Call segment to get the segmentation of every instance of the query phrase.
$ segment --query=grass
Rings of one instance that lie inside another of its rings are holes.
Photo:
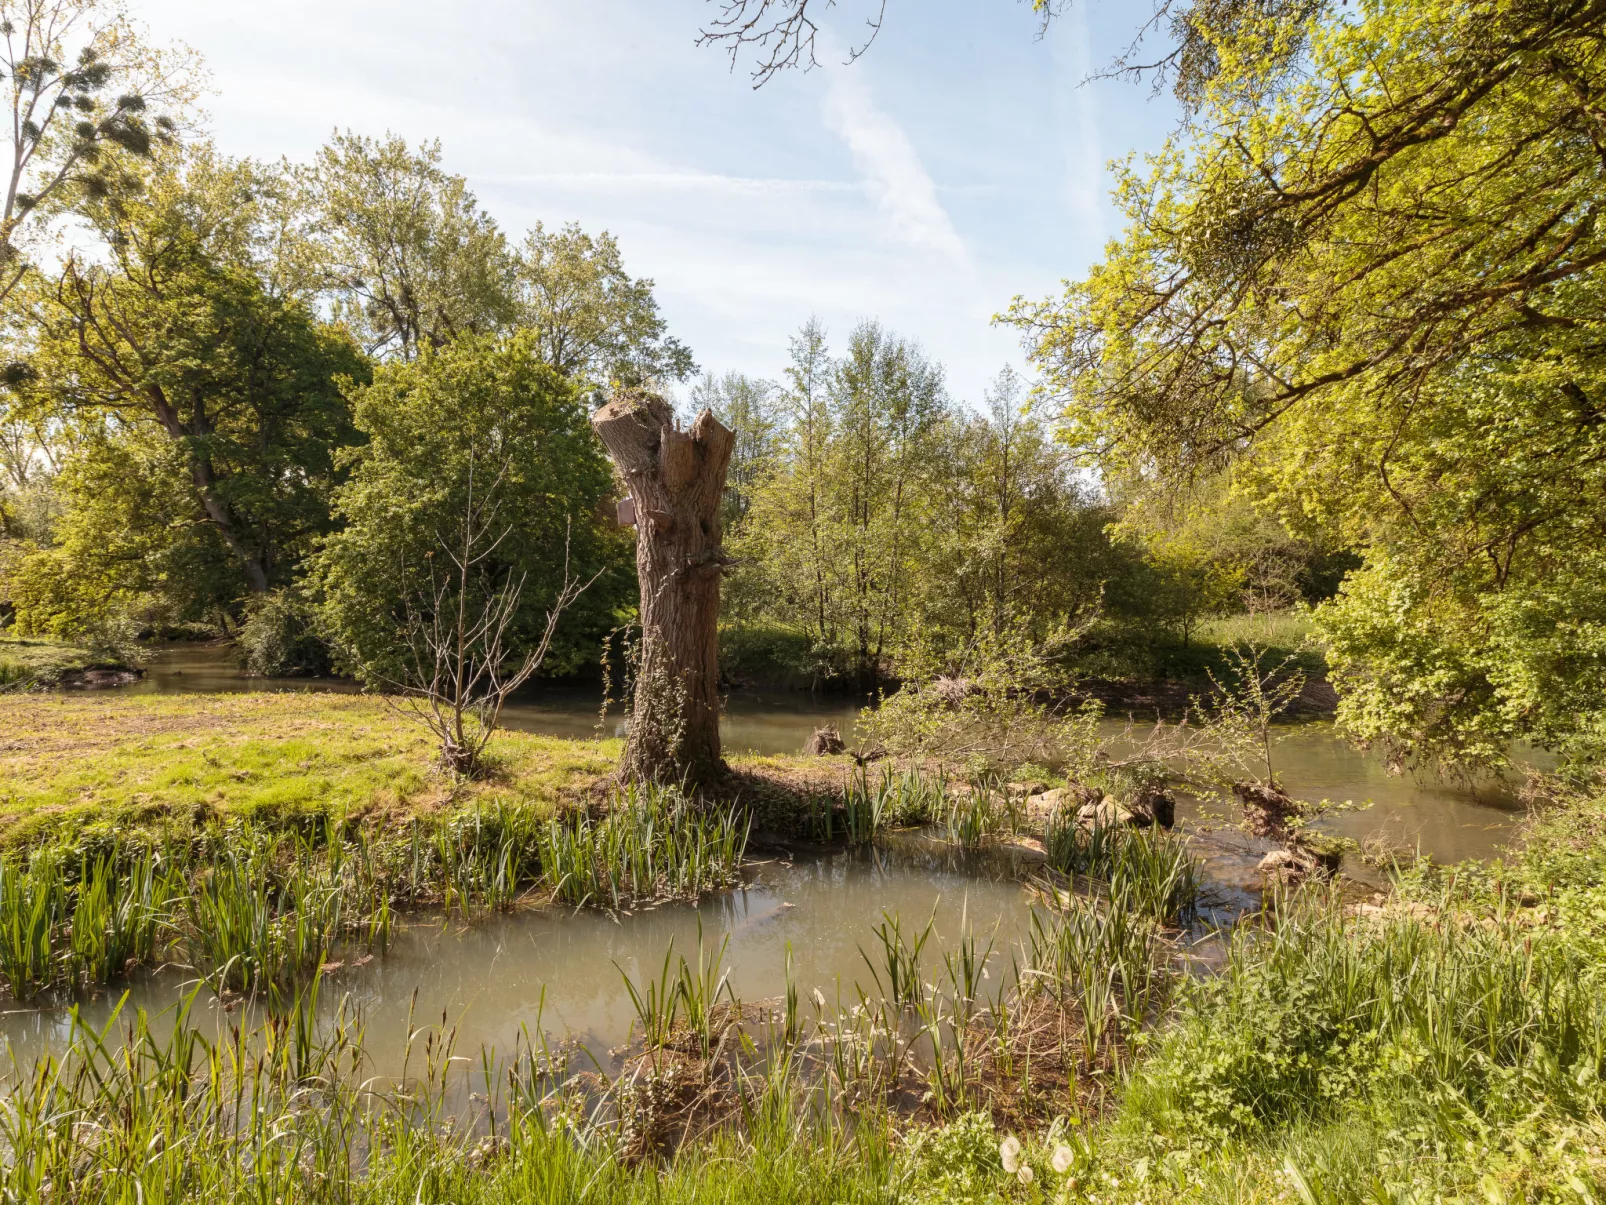
[[[126,832],[130,826],[165,833],[192,831],[210,821],[234,819],[272,826],[320,829],[328,818],[403,824],[408,818],[453,809],[518,804],[546,812],[594,787],[617,764],[618,742],[577,742],[506,731],[492,746],[493,771],[483,782],[457,783],[435,772],[436,752],[425,730],[379,700],[350,695],[261,693],[230,695],[27,695],[0,697],[0,847],[17,847],[83,831]]]

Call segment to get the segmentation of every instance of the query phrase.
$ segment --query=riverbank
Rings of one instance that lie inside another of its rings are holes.
[[[140,672],[137,667],[121,659],[96,652],[86,647],[48,640],[0,635],[0,690],[64,689],[91,689],[127,685],[139,679]]]
[[[263,1032],[248,1027],[218,1045],[131,1019],[132,1042],[86,1034],[60,1062],[10,1078],[3,1124],[14,1158],[0,1175],[15,1199],[337,1202],[577,1203],[856,1202],[896,1205],[1192,1202],[1309,1205],[1359,1201],[1597,1202],[1606,1186],[1606,1016],[1601,1008],[1606,905],[1606,797],[1592,793],[1557,796],[1531,823],[1529,841],[1508,860],[1406,870],[1395,901],[1384,908],[1342,909],[1320,891],[1283,899],[1257,924],[1242,926],[1209,977],[1171,977],[1165,1005],[1126,1043],[1118,1064],[1054,1069],[994,1059],[975,1081],[938,1024],[951,1078],[934,1077],[910,1119],[876,1088],[879,1066],[911,1066],[933,1031],[912,1028],[907,1048],[850,1040],[858,1011],[784,999],[703,1010],[614,1076],[566,1073],[561,1051],[533,1031],[497,1077],[478,1051],[455,1047],[451,1019],[416,1029],[413,1075],[398,1084],[374,1079],[360,1024],[314,1030],[304,994]],[[1020,1013],[1001,1024],[985,1004],[995,990],[957,948],[947,973],[978,978],[979,1036],[1018,1035]],[[728,1079],[716,1072],[734,1025],[764,1044],[764,1055]],[[720,964],[698,954],[680,984],[706,1007]],[[1052,977],[1072,995],[1065,1022],[1080,1029],[1096,982]],[[681,1123],[714,1090],[729,1094],[722,1122],[710,1129]],[[811,1097],[811,1075],[849,1075],[850,1096]],[[646,966],[641,1017],[653,1019],[654,968]],[[913,1019],[932,1002],[922,994],[903,1010]],[[248,1081],[247,1114],[233,1085]]]
[[[545,863],[563,851],[528,826],[590,798],[614,767],[619,745],[507,733],[497,738],[494,771],[483,783],[457,784],[436,773],[427,735],[383,702],[351,695],[310,694],[26,696],[0,699],[0,825],[10,849],[72,846],[63,875],[153,836],[187,852],[186,883],[163,883],[161,858],[120,868],[117,901],[145,902],[149,931],[223,986],[281,982],[280,1019],[240,1035],[240,1055],[155,1028],[115,1075],[95,1061],[122,1056],[87,1035],[51,1073],[8,1081],[4,1139],[23,1155],[0,1174],[19,1199],[106,1201],[136,1183],[146,1199],[329,1201],[704,1201],[1043,1202],[1429,1200],[1593,1202],[1606,1182],[1606,797],[1560,793],[1530,823],[1528,840],[1506,860],[1405,868],[1390,904],[1351,909],[1315,888],[1238,927],[1203,980],[1180,972],[1189,951],[1173,937],[1134,956],[1112,911],[1046,912],[1044,938],[992,958],[962,942],[921,963],[913,931],[892,937],[886,954],[905,986],[954,977],[953,999],[923,994],[865,1005],[800,1001],[721,1005],[702,951],[672,984],[674,1040],[638,1055],[616,1079],[558,1074],[539,1031],[496,1087],[453,1070],[451,1025],[423,1031],[429,1067],[420,1081],[380,1089],[353,1028],[313,1026],[318,966],[335,940],[361,966],[385,949],[389,898],[419,898],[477,925],[533,880],[503,854],[529,845]],[[14,921],[0,947],[9,982],[33,956],[43,999],[61,979],[112,982],[144,938],[136,907],[104,922],[105,946],[81,939],[87,882],[6,873],[0,892]],[[737,758],[737,773],[797,800],[847,774],[844,759]],[[694,1000],[709,1045],[741,1026],[766,1054],[721,1074],[687,1026]],[[249,1127],[231,1121],[230,1082],[248,1071],[263,1112]],[[26,937],[30,898],[57,909],[43,957]],[[635,967],[643,1025],[663,1015],[651,964]],[[841,1113],[809,1095],[818,1075],[863,1097]],[[726,1101],[717,1126],[683,1123],[715,1082]],[[1011,957],[1027,983],[1053,984],[1049,995],[1004,996]],[[907,1047],[885,1047],[875,1016],[909,1023]],[[475,1092],[490,1092],[497,1108],[442,1125]],[[890,1099],[881,1066],[914,1078],[918,1089]],[[717,889],[730,869],[715,858],[692,889]],[[1052,1001],[1054,1028],[1034,1032],[1031,1011]],[[350,836],[338,861],[326,844],[334,821]],[[1108,1056],[1080,1061],[1095,1028]],[[973,1008],[956,1048],[953,1007]],[[55,1115],[91,1120],[57,1132]]]
[[[310,691],[301,693],[131,695],[115,693],[0,695],[0,850],[108,834],[155,833],[169,838],[233,819],[267,828],[313,830],[330,821],[379,829],[404,829],[410,821],[512,806],[541,817],[595,799],[606,790],[622,748],[618,739],[574,740],[516,731],[501,731],[491,746],[488,774],[467,783],[440,772],[429,733],[397,706],[373,697]],[[763,824],[784,827],[787,813],[807,808],[810,795],[840,795],[848,764],[843,758],[733,757],[733,789]]]

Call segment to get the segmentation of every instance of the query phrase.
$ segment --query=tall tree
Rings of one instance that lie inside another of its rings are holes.
[[[696,370],[689,349],[667,333],[667,325],[659,311],[651,279],[630,277],[616,240],[607,231],[593,238],[573,223],[551,232],[538,222],[520,249],[515,269],[517,288],[516,322],[535,333],[542,358],[561,373],[600,389],[611,382],[624,386],[658,384],[684,379]]]
[[[363,361],[343,335],[323,327],[302,301],[266,287],[259,252],[272,235],[272,176],[251,165],[220,160],[203,147],[185,155],[164,151],[137,197],[113,197],[85,206],[104,248],[105,260],[71,254],[54,276],[29,287],[35,351],[28,364],[33,404],[97,429],[101,447],[127,436],[162,441],[182,478],[188,513],[175,516],[174,536],[189,528],[203,529],[222,543],[245,590],[259,595],[284,580],[313,537],[326,529],[335,448],[354,439],[337,378],[364,375]]]
[[[302,174],[308,198],[309,236],[323,285],[336,301],[337,313],[371,355],[409,360],[427,346],[437,348],[456,336],[497,331],[514,317],[513,257],[494,221],[481,210],[463,178],[444,171],[439,141],[412,148],[400,137],[372,138],[349,132],[337,134]]]
[[[781,404],[778,389],[770,382],[733,372],[717,377],[709,373],[692,390],[693,411],[710,410],[733,434],[734,444],[727,474],[724,519],[727,529],[737,531],[746,520],[759,484],[771,473],[780,444]]]
[[[324,625],[333,637],[339,660],[374,686],[417,683],[433,669],[438,640],[424,656],[418,638],[435,638],[433,606],[478,617],[509,608],[504,626],[478,631],[480,665],[495,661],[490,644],[513,665],[543,646],[548,611],[565,591],[566,574],[584,583],[604,574],[552,636],[548,671],[572,672],[595,655],[596,641],[630,593],[629,544],[602,512],[614,489],[613,474],[588,425],[587,409],[577,387],[542,363],[531,333],[465,337],[415,358],[381,365],[372,383],[353,391],[354,422],[367,441],[349,453],[351,472],[334,499],[341,527],[326,540],[312,567]],[[461,562],[448,574],[443,563],[454,556]]]
[[[855,328],[832,384],[835,475],[840,491],[838,537],[848,562],[847,603],[857,676],[862,690],[873,691],[879,684],[892,642],[896,641],[911,591],[907,562],[923,535],[924,502],[935,467],[935,438],[949,406],[941,370],[913,343],[892,335],[872,321]]]

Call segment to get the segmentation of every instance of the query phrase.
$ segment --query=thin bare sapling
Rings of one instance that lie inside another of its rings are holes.
[[[459,776],[477,775],[507,699],[528,682],[544,662],[562,616],[602,573],[582,582],[570,571],[570,524],[566,526],[563,581],[547,612],[539,640],[520,654],[517,621],[528,573],[499,572],[495,554],[514,529],[501,518],[501,487],[513,464],[504,457],[488,487],[478,488],[483,472],[478,452],[470,452],[465,500],[453,526],[435,532],[436,547],[425,553],[427,582],[405,597],[396,667],[372,666],[371,671],[388,688],[393,704],[425,725],[440,744],[442,767]]]

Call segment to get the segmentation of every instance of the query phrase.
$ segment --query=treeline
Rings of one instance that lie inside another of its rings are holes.
[[[691,393],[694,408],[709,407],[738,434],[726,504],[727,539],[738,562],[726,590],[727,667],[737,673],[783,674],[874,691],[897,677],[961,674],[978,660],[1023,647],[1085,673],[1155,673],[1155,647],[1189,642],[1201,620],[1221,613],[1278,610],[1329,597],[1352,560],[1315,540],[1297,538],[1219,489],[1199,489],[1163,510],[1127,504],[1120,483],[1093,476],[1012,369],[1001,372],[977,408],[957,403],[946,389],[943,369],[914,343],[869,320],[855,327],[835,354],[820,323],[810,320],[791,341],[790,360],[778,382],[733,374],[704,378]]]
[[[475,487],[493,499],[503,537],[476,573],[481,595],[521,583],[516,641],[537,632],[565,571],[598,580],[569,615],[550,665],[565,671],[593,658],[597,640],[632,600],[634,584],[626,541],[602,517],[616,487],[587,421],[591,403],[608,382],[671,381],[692,371],[690,352],[666,333],[649,281],[629,277],[612,237],[538,226],[515,244],[479,207],[461,179],[442,170],[439,146],[338,135],[309,165],[229,160],[204,143],[155,145],[124,163],[118,187],[76,194],[69,213],[90,236],[53,266],[30,267],[6,301],[8,353],[0,425],[0,611],[16,631],[120,648],[141,636],[208,633],[240,637],[262,672],[327,671],[333,662],[372,664],[398,613],[431,574],[436,546]]]
[[[430,679],[442,645],[441,615],[507,614],[493,636],[508,657],[540,643],[552,601],[574,583],[591,583],[564,615],[543,672],[571,673],[596,660],[606,634],[629,624],[637,596],[631,538],[613,519],[619,488],[587,418],[612,387],[641,384],[670,393],[697,373],[690,350],[669,334],[648,280],[630,277],[615,239],[570,225],[512,236],[483,211],[463,179],[444,170],[439,146],[339,133],[307,163],[235,160],[187,133],[192,96],[183,61],[149,50],[123,20],[77,0],[50,0],[44,10],[79,13],[77,50],[32,27],[0,72],[10,74],[17,141],[0,242],[0,627],[117,650],[163,636],[230,636],[257,673],[357,672],[375,686]],[[799,331],[777,381],[707,375],[680,393],[683,406],[710,407],[739,435],[727,502],[726,665],[737,674],[875,689],[904,678],[962,674],[974,660],[1015,649],[1090,673],[1154,673],[1156,647],[1189,643],[1203,618],[1237,609],[1274,610],[1329,596],[1348,563],[1316,535],[1294,538],[1206,474],[1158,506],[1137,475],[1095,469],[1010,371],[974,406],[952,398],[941,366],[912,341],[865,321],[832,346],[818,321]]]

